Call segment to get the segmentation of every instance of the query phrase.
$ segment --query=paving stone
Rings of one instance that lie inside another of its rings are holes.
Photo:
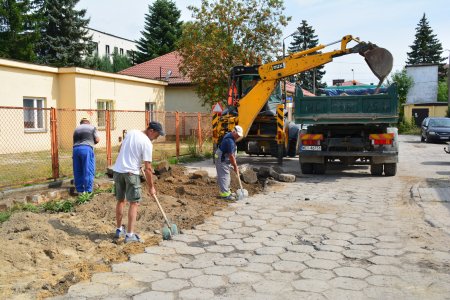
[[[285,228],[285,225],[279,224],[275,224],[267,223],[269,224],[265,224],[258,227],[260,228],[264,231],[276,231]]]
[[[326,299],[322,294],[318,293],[309,292],[295,291],[289,292],[283,293],[283,299],[297,299],[316,300],[326,300]]]
[[[375,249],[375,247],[371,245],[350,245],[346,247],[347,249],[351,250],[355,250],[370,251],[374,249]]]
[[[342,240],[324,240],[323,239],[322,244],[326,245],[330,245],[344,247],[349,245],[350,243],[348,241]]]
[[[391,249],[396,249],[403,248],[403,244],[402,243],[386,242],[379,242],[374,245],[374,246],[378,248]]]
[[[303,279],[292,282],[293,287],[298,290],[310,292],[322,292],[328,289],[329,285],[324,281],[320,280],[308,279]]]
[[[234,229],[233,228],[233,232],[243,234],[250,234],[254,232],[258,231],[258,229],[254,227],[243,227]]]
[[[149,291],[151,292],[147,292],[136,295],[133,298],[133,300],[174,300],[175,298],[174,294],[172,293],[163,292],[153,291]]]
[[[343,247],[331,245],[319,245],[318,248],[321,251],[325,251],[341,253],[344,249]]]
[[[245,215],[252,216],[256,215],[257,211],[256,213],[256,210],[252,210],[246,209],[244,210],[238,210],[236,213],[239,215]]]
[[[396,287],[403,286],[404,282],[399,278],[395,276],[381,275],[373,275],[366,278],[365,279],[368,283],[375,286],[392,287]]]
[[[354,237],[353,235],[349,233],[339,232],[331,232],[327,234],[326,233],[326,237],[329,239],[338,240],[348,241]]]
[[[154,254],[156,254],[166,256],[172,255],[176,253],[174,248],[171,248],[159,246],[151,246],[153,247],[149,247],[145,248],[145,253]]]
[[[232,239],[226,238],[228,239],[225,239],[215,242],[219,245],[231,245],[229,246],[241,244],[243,243],[241,239]]]
[[[242,227],[242,223],[238,222],[232,222],[228,221],[226,222],[222,222],[220,225],[221,228],[226,229],[234,229]]]
[[[359,299],[365,299],[364,293],[360,291],[354,291],[350,290],[338,289],[334,288],[336,289],[330,289],[322,293],[328,299],[350,300]]]
[[[351,233],[357,237],[371,238],[375,238],[381,233],[372,231],[364,230],[360,230],[358,231],[354,231]],[[371,226],[373,226],[372,223]]]
[[[370,286],[366,288],[365,288],[363,292],[368,297],[374,299],[388,299],[392,300],[401,299],[406,299],[404,293],[400,290],[394,288],[384,287],[374,287]]]
[[[337,222],[337,223],[350,225],[357,224],[359,222],[358,218],[341,217],[334,220]]]
[[[289,251],[305,253],[309,253],[314,252],[316,251],[313,246],[305,245],[291,245],[293,246],[288,246],[287,249]]]
[[[189,282],[185,280],[180,279],[176,279],[166,278],[168,279],[163,279],[152,283],[152,290],[166,292],[177,291],[190,286]]]
[[[224,257],[226,258],[222,258],[214,260],[214,261],[216,265],[227,266],[244,266],[248,264],[248,262],[246,259],[242,258],[232,258]]]
[[[215,234],[206,234],[204,235],[203,235],[199,237],[201,240],[208,241],[218,241],[224,239],[224,236]]]
[[[279,234],[275,231],[271,231],[263,230],[264,231],[259,231],[251,233],[252,236],[257,237],[263,237],[261,238],[268,237],[273,237]]]
[[[356,227],[352,225],[341,224],[338,224],[331,226],[331,228],[334,231],[345,233],[348,233],[356,231],[357,229]]]
[[[310,226],[309,224],[305,222],[295,221],[296,222],[292,222],[288,224],[287,225],[288,228],[293,229],[301,230]]]
[[[261,243],[265,246],[270,247],[278,247],[285,248],[291,245],[292,245],[292,243],[291,241],[287,241],[281,240],[282,241],[276,240],[268,240]]]
[[[245,238],[242,240],[246,243],[262,243],[271,239],[263,237],[247,237],[249,238]]]
[[[250,227],[256,227],[261,226],[265,224],[267,224],[267,222],[266,220],[252,219],[250,220],[248,220],[244,222],[244,225]]]
[[[171,248],[175,249],[181,247],[187,247],[187,243],[179,241],[168,240],[164,240],[160,242],[159,246],[164,247]]]
[[[378,240],[382,242],[398,242],[399,238],[395,236],[387,235],[381,235],[377,237]]]
[[[374,249],[373,252],[378,255],[383,256],[399,256],[403,254],[404,252],[403,250],[397,249]]]
[[[176,248],[176,252],[181,255],[195,255],[203,253],[205,253],[205,249],[197,247],[191,247],[185,246],[187,247],[182,247]]]
[[[259,213],[253,216],[252,217],[256,219],[267,220],[275,216],[273,214],[265,213]]]
[[[296,279],[298,279],[298,275],[294,274],[296,273],[286,272],[282,272],[275,270],[263,274],[263,275],[266,280],[279,281],[287,282],[291,282]]]
[[[378,240],[374,238],[366,238],[356,237],[358,238],[353,238],[349,240],[350,242],[351,243],[355,245],[372,245],[378,242]]]
[[[257,255],[249,258],[249,262],[256,263],[266,263],[270,264],[280,260],[277,255]]]
[[[278,235],[270,238],[272,241],[279,242],[289,242],[289,245],[296,244],[298,243],[299,239],[300,236],[282,235]]]
[[[180,234],[178,235],[174,235],[172,238],[172,240],[176,241],[180,241],[188,243],[193,242],[195,242],[199,240],[199,238],[197,236],[193,235],[184,234]]]
[[[339,288],[349,290],[354,290],[359,291],[364,289],[368,284],[364,281],[363,280],[346,277],[338,277],[329,281],[329,284],[335,288]]]
[[[202,275],[195,277],[191,278],[191,282],[195,287],[212,289],[221,287],[226,285],[226,282],[222,276],[216,275]]]
[[[309,215],[296,215],[298,216],[291,217],[291,219],[297,222],[311,222],[309,221],[316,219],[313,216]]]
[[[299,272],[305,269],[306,267],[305,265],[300,262],[292,261],[288,261],[282,260],[284,261],[279,261],[272,264],[273,268],[276,270],[284,272]]]
[[[353,259],[366,259],[374,255],[371,252],[362,250],[344,250],[342,253],[345,257]]]
[[[335,277],[334,273],[332,271],[320,269],[307,269],[303,271],[299,274],[305,279],[311,279],[324,280],[328,280]]]
[[[225,235],[225,239],[238,239],[242,244],[242,240],[247,237],[247,235],[239,233],[231,233],[233,234],[229,234]],[[220,241],[217,241],[219,242],[216,242],[218,245]]]
[[[216,253],[227,253],[235,251],[235,248],[232,246],[214,245],[204,248],[207,250],[205,251]]]
[[[251,272],[261,273],[265,273],[273,270],[272,266],[268,264],[258,263],[250,263],[246,266],[241,268],[242,271]]]
[[[330,260],[320,259],[313,259],[303,262],[308,266],[312,268],[320,269],[324,269],[329,270],[339,267],[340,265],[334,261]]]
[[[314,226],[310,227],[303,229],[306,234],[317,235],[324,235],[331,232],[331,230],[330,229],[326,227],[325,227]]]
[[[239,271],[228,275],[229,283],[233,284],[248,283],[252,283],[257,282],[262,280],[263,278],[262,276],[256,273]]]
[[[337,260],[341,259],[344,257],[339,253],[327,251],[315,251],[317,252],[312,252],[311,255],[312,257],[320,259]]]
[[[292,222],[293,220],[291,218],[285,217],[274,217],[269,220],[269,223],[274,224],[288,224]]]
[[[315,214],[315,218],[319,218],[324,219],[332,220],[337,218],[337,215],[333,214]]]
[[[312,258],[311,256],[305,253],[295,252],[287,252],[279,255],[279,256],[281,260],[290,261],[302,262],[308,260]]]
[[[248,220],[251,220],[251,217],[250,216],[234,215],[229,217],[228,216],[228,221],[234,222],[238,222],[242,223]]]
[[[233,266],[214,266],[210,267],[203,269],[204,273],[208,275],[227,275],[233,273],[237,271],[237,268]]]
[[[341,267],[333,270],[338,276],[347,277],[358,279],[362,279],[367,277],[367,276],[371,275],[370,272],[369,272],[362,268],[352,267]]]
[[[218,211],[214,212],[214,216],[225,217],[232,217],[236,215],[236,212],[235,211],[225,210],[220,210],[222,211]]]
[[[209,229],[209,234],[214,235],[218,235],[225,236],[225,235],[233,233],[233,231],[228,229],[211,229],[210,231]]]
[[[282,247],[263,247],[255,250],[255,253],[258,255],[277,255],[286,252],[286,250]]]
[[[93,297],[100,297],[108,295],[109,291],[108,286],[104,284],[99,283],[87,282],[81,282],[70,287],[68,291],[68,296],[71,297],[84,297],[88,298]]]
[[[202,271],[197,269],[193,269],[181,268],[180,269],[176,269],[169,272],[168,275],[169,277],[174,278],[183,279],[187,279],[201,275],[202,275]]]
[[[199,288],[193,288],[185,290],[179,292],[179,298],[183,300],[189,300],[206,299],[210,299],[214,298],[214,293],[212,290]]]
[[[336,223],[330,220],[324,219],[315,219],[310,222],[311,225],[321,227],[329,227],[335,224]]]
[[[245,243],[237,245],[236,244],[235,248],[240,251],[252,251],[262,247],[262,244],[260,243]]]
[[[303,233],[303,231],[298,229],[288,228],[284,228],[282,229],[276,230],[279,235],[285,235],[293,237],[304,234]]]
[[[403,271],[397,267],[396,266],[388,265],[372,265],[367,268],[369,271],[375,274],[384,275],[400,275]]]
[[[254,290],[258,293],[266,294],[283,295],[287,292],[293,290],[292,286],[289,282],[275,281],[265,280],[261,281],[253,284],[252,286]]]
[[[210,259],[195,259],[191,261],[192,262],[182,264],[182,265],[184,268],[203,269],[209,267],[214,266],[214,262]]]

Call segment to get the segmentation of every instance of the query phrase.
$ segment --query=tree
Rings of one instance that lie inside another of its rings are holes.
[[[121,55],[116,51],[115,51],[112,56],[112,66],[113,72],[119,72],[133,65],[130,59],[125,55]]]
[[[403,120],[404,113],[404,109],[403,104],[405,104],[407,99],[407,95],[409,90],[412,86],[414,83],[413,79],[406,73],[406,69],[405,68],[400,71],[396,71],[391,77],[391,80],[387,80],[388,85],[394,83],[398,86],[397,87],[399,102],[399,117],[400,115],[399,121]]]
[[[449,100],[448,95],[448,90],[449,92],[447,80],[446,78],[445,80],[439,81],[438,86],[437,101],[442,102],[446,102]]]
[[[282,0],[203,0],[200,8],[189,6],[195,21],[186,23],[183,29],[183,33],[179,43],[179,50],[181,57],[180,70],[185,76],[189,76],[196,87],[196,91],[201,100],[203,105],[212,104],[218,101],[224,101],[228,88],[228,74],[231,67],[241,64],[258,64],[272,59],[275,53],[279,50],[281,34],[280,26],[286,26],[289,18],[283,15],[284,8]]]
[[[444,64],[443,61],[447,59],[442,56],[443,51],[441,42],[437,38],[430,26],[426,17],[425,12],[421,19],[416,28],[415,40],[410,47],[412,51],[407,53],[407,59],[406,64],[412,65],[419,64],[439,64],[439,80],[443,79],[445,76]]]
[[[59,67],[68,66],[82,66],[84,58],[92,52],[92,37],[88,35],[88,30],[89,18],[85,19],[86,9],[75,10],[75,7],[79,0],[46,0],[42,6],[41,13],[43,17],[42,32],[42,38],[38,45],[38,58],[41,63]]]
[[[175,50],[176,43],[181,36],[181,30],[182,24],[179,20],[181,13],[177,8],[174,2],[170,0],[156,0],[153,4],[148,6],[149,13],[145,15],[145,23],[144,30],[141,32],[142,36],[137,43],[137,62],[140,63],[147,61]]]
[[[0,56],[2,57],[32,62],[36,60],[35,45],[39,38],[38,22],[39,18],[37,7],[40,3],[40,1],[26,0],[21,1],[11,0],[0,0]]]
[[[312,48],[318,45],[318,38],[315,34],[315,30],[310,26],[308,24],[306,20],[302,20],[301,25],[297,28],[297,32],[293,35],[293,39],[288,50],[291,53],[302,51]],[[321,66],[305,71],[294,76],[294,80],[304,88],[310,91],[316,91],[316,89],[326,87],[326,84],[321,82],[321,80],[325,73],[324,66]],[[308,55],[313,55],[319,53],[315,52]]]

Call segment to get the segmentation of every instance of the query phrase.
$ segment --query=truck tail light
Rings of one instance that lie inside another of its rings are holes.
[[[372,145],[392,145],[394,137],[394,133],[385,133],[383,134],[371,134],[370,133],[369,138],[372,142]]]
[[[321,142],[323,139],[323,135],[321,134],[301,134],[300,137],[301,143],[302,145],[313,146],[319,146]]]

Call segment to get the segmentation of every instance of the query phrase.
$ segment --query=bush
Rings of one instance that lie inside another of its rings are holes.
[[[398,124],[398,128],[399,134],[404,134],[419,135],[420,133],[420,128],[416,126],[416,125],[413,119],[409,122],[405,120],[401,120],[403,121]]]

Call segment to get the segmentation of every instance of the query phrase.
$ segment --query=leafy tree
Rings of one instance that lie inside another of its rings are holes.
[[[396,82],[399,100],[399,117],[400,115],[399,121],[403,120],[404,113],[404,109],[403,104],[405,104],[407,99],[407,95],[409,90],[412,86],[414,82],[412,78],[408,75],[405,68],[400,71],[397,71],[392,75],[390,81],[388,78],[387,82],[389,85]]]
[[[21,60],[31,62],[35,61],[36,57],[35,52],[35,44],[39,38],[38,22],[39,16],[37,9],[41,1],[25,0],[21,1],[11,0],[0,0],[0,56],[2,57]]]
[[[118,72],[130,67],[132,64],[131,60],[125,55],[121,55],[116,51],[115,51],[112,56],[112,64],[113,72]]]
[[[175,46],[181,35],[181,30],[182,24],[179,20],[181,13],[177,8],[175,4],[172,0],[156,0],[153,4],[148,6],[149,13],[145,15],[145,23],[144,30],[141,32],[142,36],[137,43],[137,62],[140,63],[147,61],[175,50]]]
[[[437,101],[442,102],[446,102],[449,100],[448,95],[449,97],[448,91],[449,93],[448,85],[446,77],[445,80],[443,80],[439,81],[438,86]]]
[[[105,55],[101,57],[98,67],[98,70],[106,72],[110,72],[112,73],[114,71],[113,68],[111,61],[111,59],[106,55]]]
[[[293,39],[288,50],[291,53],[302,51],[312,48],[318,45],[318,38],[315,34],[315,30],[310,26],[308,24],[306,20],[302,20],[301,25],[297,28],[297,32],[293,35]],[[304,88],[310,91],[314,91],[319,88],[324,88],[327,84],[320,82],[325,73],[324,66],[320,66],[313,69],[305,71],[294,76],[294,80]],[[315,52],[308,55],[316,54],[319,52]]]
[[[42,6],[41,13],[43,17],[42,32],[42,38],[38,45],[38,50],[39,62],[59,67],[66,66],[83,66],[83,58],[92,52],[92,37],[88,35],[88,30],[89,18],[85,19],[86,9],[76,10],[75,7],[79,0],[46,0]]]
[[[286,26],[289,18],[283,15],[284,7],[282,0],[202,0],[201,7],[189,6],[194,20],[185,24],[179,44],[179,51],[181,55],[180,71],[185,75],[189,76],[196,87],[196,91],[201,100],[203,105],[211,104],[226,99],[229,71],[232,66],[242,64],[258,64],[272,59],[274,54],[279,50],[281,34],[280,26]]]
[[[412,65],[419,64],[439,64],[439,77],[440,81],[445,76],[444,65],[443,61],[447,59],[441,56],[443,51],[441,42],[437,38],[430,26],[424,12],[423,16],[417,26],[416,29],[415,39],[413,45],[410,46],[411,52],[407,52],[407,59],[406,64]]]

